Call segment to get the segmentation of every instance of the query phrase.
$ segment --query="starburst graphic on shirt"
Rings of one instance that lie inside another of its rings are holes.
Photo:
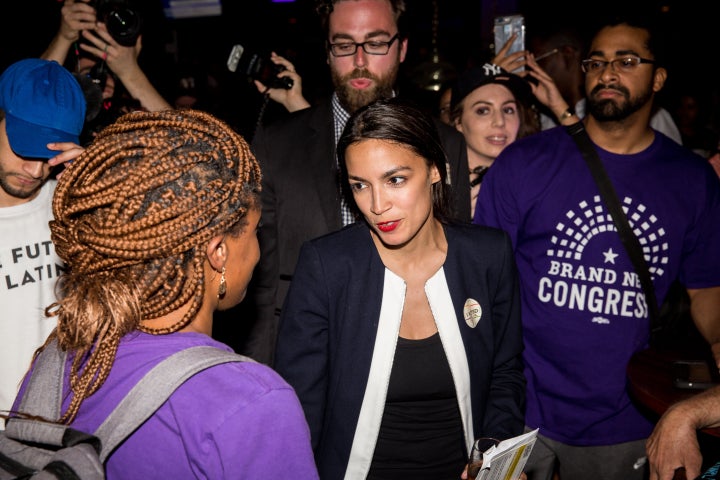
[[[566,221],[560,222],[556,225],[557,234],[550,239],[554,246],[546,252],[548,256],[563,259],[581,260],[583,252],[592,238],[599,234],[612,231],[617,232],[615,225],[600,196],[596,194],[590,202],[584,200],[580,202],[577,209],[566,212]],[[668,245],[665,237],[666,231],[657,224],[657,217],[649,213],[645,205],[641,204],[634,204],[632,198],[624,197],[622,204],[623,210],[634,233],[640,242],[645,260],[648,264],[652,276],[662,276],[668,260]]]

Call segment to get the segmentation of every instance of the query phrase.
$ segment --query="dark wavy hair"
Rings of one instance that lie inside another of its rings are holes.
[[[329,16],[333,11],[335,3],[336,4],[343,1],[351,1],[349,0],[315,0],[315,10],[320,20],[320,23],[324,33],[327,35],[329,28]],[[395,21],[398,27],[398,31],[402,34],[405,30],[403,27],[402,15],[406,10],[405,0],[387,0],[391,7],[394,15]]]
[[[378,100],[356,111],[349,119],[337,144],[337,152],[341,174],[341,189],[349,206],[357,218],[363,218],[350,191],[347,168],[345,162],[345,154],[348,147],[356,143],[369,139],[386,140],[395,144],[405,147],[426,160],[427,167],[436,166],[442,180],[432,185],[433,207],[434,217],[444,223],[450,222],[454,215],[451,200],[452,196],[451,187],[448,180],[448,161],[440,139],[438,131],[433,119],[428,113],[413,102],[395,97],[394,98]]]
[[[644,30],[648,33],[647,41],[645,46],[651,53],[656,63],[651,67],[656,68],[666,68],[668,47],[667,40],[660,33],[660,26],[661,18],[657,14],[653,14],[642,8],[635,6],[620,13],[613,12],[595,19],[593,34],[589,43],[591,43],[593,38],[603,29],[609,27],[616,27],[621,25]],[[590,53],[587,51],[586,56]]]

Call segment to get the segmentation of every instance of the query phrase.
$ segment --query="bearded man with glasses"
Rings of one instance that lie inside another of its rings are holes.
[[[238,343],[241,352],[267,364],[273,363],[279,315],[303,242],[341,228],[356,221],[342,198],[335,147],[348,117],[358,109],[378,99],[393,97],[401,63],[405,60],[408,44],[401,25],[406,3],[402,0],[329,0],[316,2],[326,42],[326,53],[334,90],[330,96],[305,109],[297,111],[275,123],[259,128],[253,139],[252,148],[263,169],[262,212],[262,227],[259,233],[261,257],[249,291],[253,305],[243,307],[254,311],[255,321],[247,339]],[[437,125],[448,157],[449,180],[453,188],[456,217],[467,222],[471,220],[466,146],[462,134],[438,121]]]
[[[537,61],[541,68],[551,77],[558,87],[564,99],[571,107],[570,111],[582,120],[587,111],[585,94],[583,88],[585,73],[582,69],[581,61],[586,51],[582,35],[576,28],[568,26],[563,26],[546,32],[533,30],[530,40],[531,50],[539,54],[557,49],[560,55],[550,55]],[[672,116],[668,110],[658,104],[654,106],[649,125],[677,142],[682,145],[682,136]],[[560,119],[546,111],[540,111],[541,126],[543,130],[551,128],[560,124]]]
[[[648,347],[650,328],[648,300],[581,151],[565,127],[556,127],[516,141],[501,153],[483,181],[473,222],[505,229],[513,241],[521,287],[525,374],[527,381],[526,426],[540,432],[526,468],[529,480],[550,480],[556,465],[562,480],[640,480],[647,478],[646,441],[653,428],[653,418],[645,417],[628,393],[626,371],[631,355]],[[654,102],[668,76],[658,43],[660,39],[643,17],[628,17],[605,22],[594,36],[582,65],[588,113],[581,121],[642,247],[659,306],[676,278],[688,291],[693,319],[714,353],[716,361],[720,360],[720,192],[720,182],[707,161],[649,126]],[[666,447],[665,458],[675,461],[660,474],[652,467],[650,480],[669,480],[680,463],[679,455]]]

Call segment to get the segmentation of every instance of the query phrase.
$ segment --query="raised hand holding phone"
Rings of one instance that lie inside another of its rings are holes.
[[[525,44],[525,30],[524,17],[520,15],[495,16],[493,25],[494,41],[494,47],[496,55],[495,59],[502,57],[505,61],[501,63],[494,62],[509,71],[516,73],[524,70]]]

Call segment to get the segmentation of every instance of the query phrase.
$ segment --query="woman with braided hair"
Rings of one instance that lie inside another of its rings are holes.
[[[259,195],[261,171],[245,140],[224,123],[209,114],[193,110],[129,113],[103,131],[60,177],[53,202],[52,241],[68,268],[58,285],[61,300],[47,308],[46,315],[57,317],[57,327],[51,336],[68,353],[61,422],[88,433],[93,431],[146,372],[169,355],[197,344],[232,350],[211,338],[214,311],[230,308],[242,300],[260,253],[256,233],[260,215]],[[116,450],[107,463],[107,478],[275,478],[290,472],[297,478],[317,478],[304,415],[293,389],[267,366],[252,362],[232,362],[208,368],[183,383],[160,409]],[[25,390],[24,384],[15,403],[16,408]]]

